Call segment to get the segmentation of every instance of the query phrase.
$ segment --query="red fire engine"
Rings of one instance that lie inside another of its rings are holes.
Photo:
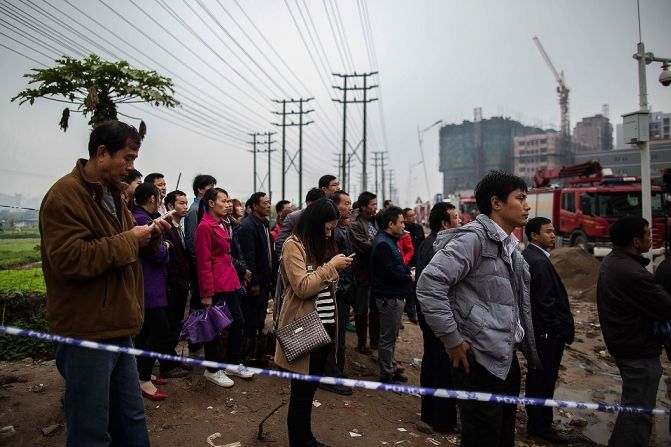
[[[558,239],[558,245],[580,246],[591,251],[596,246],[610,247],[609,226],[619,218],[627,216],[641,216],[641,190],[640,179],[635,177],[617,177],[604,175],[599,162],[593,161],[571,166],[538,171],[534,178],[534,188],[529,191],[528,202],[531,207],[530,217],[541,216],[552,220]],[[652,186],[652,228],[653,248],[659,248],[663,246],[665,231],[665,218],[663,192],[659,186]],[[562,185],[551,184],[553,180],[562,179]],[[517,235],[522,241],[520,230]]]

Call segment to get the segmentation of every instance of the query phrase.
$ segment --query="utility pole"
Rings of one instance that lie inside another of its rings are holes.
[[[393,169],[389,169],[388,171],[389,177],[389,196],[388,198],[393,201],[394,179],[394,173],[395,173]]]
[[[257,171],[257,142],[256,138],[258,134],[256,133],[251,133],[247,135],[252,136],[253,141],[248,143],[253,145],[252,154],[253,152],[253,192],[257,192],[257,180],[258,176]]]
[[[378,72],[373,72],[358,74],[356,72],[352,74],[343,74],[333,73],[332,75],[343,79],[343,86],[334,86],[332,87],[343,92],[343,99],[333,99],[333,101],[343,104],[343,147],[342,149],[343,159],[345,159],[347,142],[346,131],[346,110],[347,104],[363,104],[363,141],[362,172],[362,190],[367,190],[367,103],[372,102],[377,100],[377,98],[368,99],[368,90],[379,87],[376,85],[368,85],[368,77],[378,74]],[[347,94],[348,91],[359,91],[363,92],[363,100],[352,99],[348,99]],[[356,79],[363,78],[363,87],[349,86],[347,80],[350,78]],[[341,183],[345,183],[346,179],[346,170],[343,166]]]
[[[385,165],[386,161],[385,159],[386,153],[381,151],[380,156],[381,182],[382,199],[384,202],[385,198]]]
[[[250,144],[253,144],[253,151],[249,151],[254,153],[254,192],[260,191],[257,188],[257,179],[261,189],[264,189],[264,183],[268,195],[272,200],[271,181],[271,153],[277,151],[270,146],[276,141],[272,141],[272,135],[276,134],[272,132],[267,132],[263,133],[249,133],[253,140]],[[259,177],[257,169],[257,155],[263,153],[267,153],[267,175],[262,179]],[[260,146],[266,144],[267,148],[263,150],[257,149],[257,145]],[[257,137],[266,136],[266,141],[256,139]],[[267,184],[265,183],[267,178]]]
[[[302,208],[303,195],[302,190],[303,164],[303,127],[313,123],[313,121],[304,122],[304,116],[314,111],[313,109],[305,110],[303,106],[315,98],[298,98],[300,99],[278,100],[273,100],[274,103],[282,104],[282,112],[271,112],[282,117],[282,123],[272,123],[274,126],[282,126],[282,198],[286,198],[286,175],[292,166],[298,172],[299,194],[299,208]],[[298,149],[293,155],[289,155],[289,164],[287,167],[286,129],[286,127],[299,126],[299,145]],[[294,110],[287,111],[287,104],[299,104],[299,111]],[[294,123],[292,118],[291,123],[287,123],[287,116],[298,115],[298,123]],[[298,166],[296,166],[295,161],[298,156]]]

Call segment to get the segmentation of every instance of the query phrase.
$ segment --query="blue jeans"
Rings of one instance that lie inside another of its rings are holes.
[[[92,447],[105,446],[115,446],[142,447],[150,445],[144,413],[144,406],[139,386],[139,381],[135,357],[127,354],[101,351],[75,346],[56,343],[55,347],[56,363],[59,371],[65,380],[65,396],[64,401],[67,443],[67,447],[80,446]],[[131,336],[99,341],[124,347],[132,347]]]

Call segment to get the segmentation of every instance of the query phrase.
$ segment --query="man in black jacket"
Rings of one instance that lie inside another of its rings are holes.
[[[414,254],[409,263],[409,267],[415,267],[420,244],[425,239],[424,228],[422,225],[416,222],[416,214],[414,210],[410,208],[405,208],[403,211],[405,225],[405,229],[409,232],[414,250]],[[410,287],[410,292],[407,297],[404,310],[408,316],[408,319],[413,323],[417,324],[418,322],[416,308],[416,292],[414,287]]]
[[[531,278],[530,287],[530,297],[534,332],[537,350],[542,367],[537,369],[528,368],[527,372],[525,396],[552,400],[565,344],[572,344],[574,337],[574,321],[570,310],[567,293],[559,276],[549,259],[550,251],[554,246],[556,238],[551,220],[543,217],[536,217],[528,220],[525,231],[529,244],[522,254],[529,265]],[[555,444],[566,444],[570,441],[566,436],[556,431],[552,426],[553,412],[551,407],[535,406],[525,406],[528,418],[527,427],[528,433],[545,439]]]
[[[354,306],[354,295],[355,283],[352,267],[349,266],[339,273],[338,287],[336,291],[336,299],[338,314],[338,344],[335,348],[335,355],[329,355],[326,363],[325,375],[336,377],[345,377],[345,349],[346,327],[349,321],[350,308]],[[340,215],[337,227],[333,230],[333,237],[335,238],[339,253],[350,256],[354,251],[349,232],[349,226],[344,222],[350,217],[352,210],[352,202],[350,197],[345,191],[339,190],[332,194],[330,198],[338,208]],[[321,389],[343,395],[352,395],[352,388],[342,385],[319,384]]]
[[[652,333],[652,321],[671,321],[671,297],[655,280],[654,276],[645,268],[650,261],[641,255],[651,248],[651,236],[649,224],[645,219],[637,217],[625,217],[614,223],[609,230],[614,250],[602,261],[597,286],[597,307],[604,339],[609,352],[615,359],[622,378],[621,405],[626,406],[650,408],[655,407],[657,391],[662,372],[660,359],[662,340]],[[619,412],[614,429],[609,441],[609,446],[648,446],[652,425],[652,415]]]
[[[379,314],[380,326],[380,334],[378,346],[378,357],[380,368],[380,382],[387,383],[406,382],[407,378],[394,365],[395,342],[399,332],[404,303],[404,299],[408,293],[408,287],[415,279],[410,273],[409,269],[404,263],[397,243],[404,230],[403,210],[393,206],[380,212],[377,218],[380,230],[375,237],[372,245],[370,262],[374,296]]]
[[[263,192],[255,192],[246,203],[246,207],[250,207],[252,212],[242,223],[238,233],[239,241],[246,267],[251,273],[247,297],[243,300],[242,305],[245,322],[245,337],[255,337],[262,332],[267,312],[267,306],[276,275],[278,263],[276,255],[272,247],[272,239],[269,229],[269,218],[271,211],[271,205],[270,198]]]

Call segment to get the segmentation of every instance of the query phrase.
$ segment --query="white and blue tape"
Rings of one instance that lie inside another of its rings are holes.
[[[145,351],[139,349],[123,347],[50,334],[8,326],[0,326],[0,333],[84,347],[91,349],[149,357],[161,360],[166,360],[212,368],[248,371],[256,374],[287,379],[294,379],[327,384],[335,384],[371,390],[390,391],[397,393],[422,395],[446,398],[506,404],[541,406],[605,412],[620,412],[646,414],[667,415],[671,414],[671,410],[656,408],[652,409],[561,400],[557,399],[544,399],[455,390],[428,388],[340,378],[306,375],[284,371],[255,368],[177,356]]]

